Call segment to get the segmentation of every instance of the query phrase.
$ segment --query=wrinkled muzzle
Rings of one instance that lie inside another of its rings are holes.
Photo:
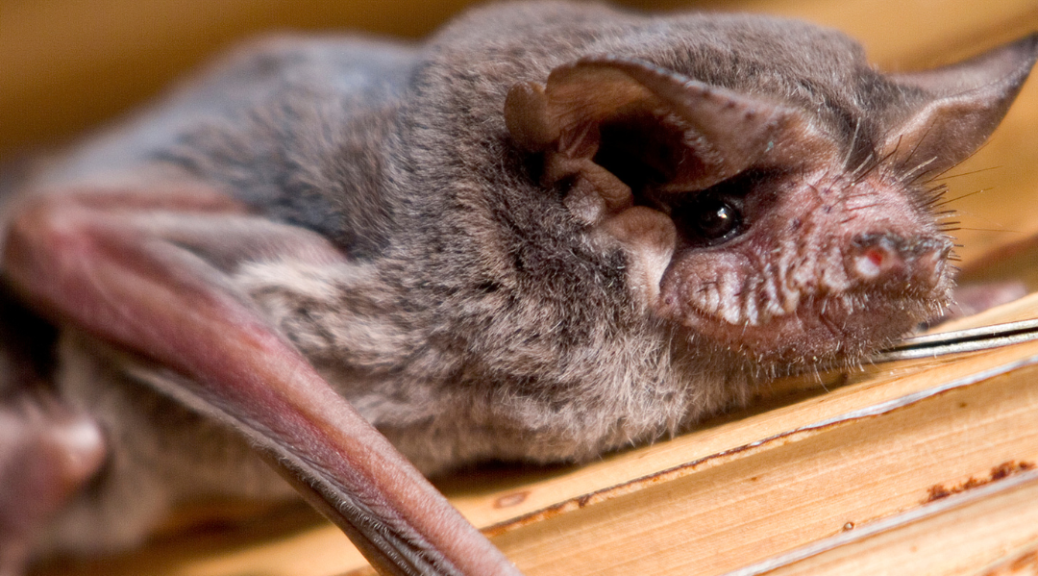
[[[725,349],[741,352],[760,362],[795,363],[858,358],[911,330],[915,325],[938,314],[949,301],[952,282],[947,261],[953,246],[927,211],[900,185],[877,178],[852,184],[841,178],[820,177],[778,184],[769,205],[760,207],[746,234],[718,246],[679,248],[661,283],[660,313],[690,328],[697,337],[707,338]]]

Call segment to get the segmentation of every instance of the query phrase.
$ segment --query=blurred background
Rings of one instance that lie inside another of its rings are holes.
[[[0,154],[5,155],[59,142],[161,91],[163,87],[210,55],[246,37],[272,30],[351,30],[413,39],[423,37],[473,0],[337,0],[325,1],[217,0],[0,0]],[[955,45],[990,44],[1038,28],[1038,0],[1001,0],[997,3],[974,2],[972,9],[964,3],[935,0],[906,0],[894,3],[874,0],[706,0],[626,0],[619,3],[637,9],[673,9],[694,6],[708,9],[753,10],[800,16],[838,27],[864,40],[874,59],[884,66],[897,67],[955,58],[949,39],[977,39]],[[874,26],[884,20],[897,26]]]

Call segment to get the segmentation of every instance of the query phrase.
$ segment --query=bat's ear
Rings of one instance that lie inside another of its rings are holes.
[[[969,157],[991,134],[1005,115],[1038,58],[1038,32],[960,63],[927,71],[890,75],[891,79],[902,86],[922,91],[924,97],[893,120],[888,120],[887,137],[881,148],[882,156],[890,155],[912,174],[940,174]]]
[[[703,83],[640,60],[609,57],[591,57],[553,69],[545,85],[529,82],[513,85],[505,102],[505,119],[513,140],[524,150],[546,153],[546,175],[551,182],[594,170],[592,163],[605,171],[590,178],[601,181],[608,173],[627,186],[635,188],[648,184],[664,191],[693,191],[707,188],[756,164],[785,161],[811,154],[804,146],[822,153],[833,145],[819,134],[801,113],[773,102]],[[789,142],[797,142],[796,154],[790,149]]]

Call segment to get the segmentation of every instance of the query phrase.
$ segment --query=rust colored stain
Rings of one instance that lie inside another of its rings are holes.
[[[924,504],[991,483],[1022,472],[1035,469],[1036,465],[1032,462],[1025,462],[1007,461],[993,468],[988,477],[979,479],[972,477],[957,485],[948,487],[940,483],[929,488],[927,497],[923,500]]]
[[[675,471],[691,468],[703,461],[722,455],[718,454],[682,466],[662,471],[616,486],[606,488],[564,501],[548,507],[481,529],[482,533],[489,538],[499,535],[516,528],[545,520],[559,515],[563,513],[583,508],[590,504],[608,499],[618,492],[640,487],[667,479],[673,475]],[[741,447],[731,452],[742,451]]]

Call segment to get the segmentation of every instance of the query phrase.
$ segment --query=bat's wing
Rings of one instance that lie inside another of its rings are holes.
[[[230,424],[247,436],[313,505],[341,527],[377,569],[386,574],[519,574],[514,567],[472,526],[373,428],[317,374],[308,361],[280,336],[230,283],[225,270],[230,258],[290,257],[316,263],[334,263],[344,257],[320,235],[250,215],[240,204],[206,187],[184,185],[158,190],[80,190],[38,195],[17,209],[4,249],[3,273],[23,299],[56,321],[70,324],[182,375],[165,393]]]

